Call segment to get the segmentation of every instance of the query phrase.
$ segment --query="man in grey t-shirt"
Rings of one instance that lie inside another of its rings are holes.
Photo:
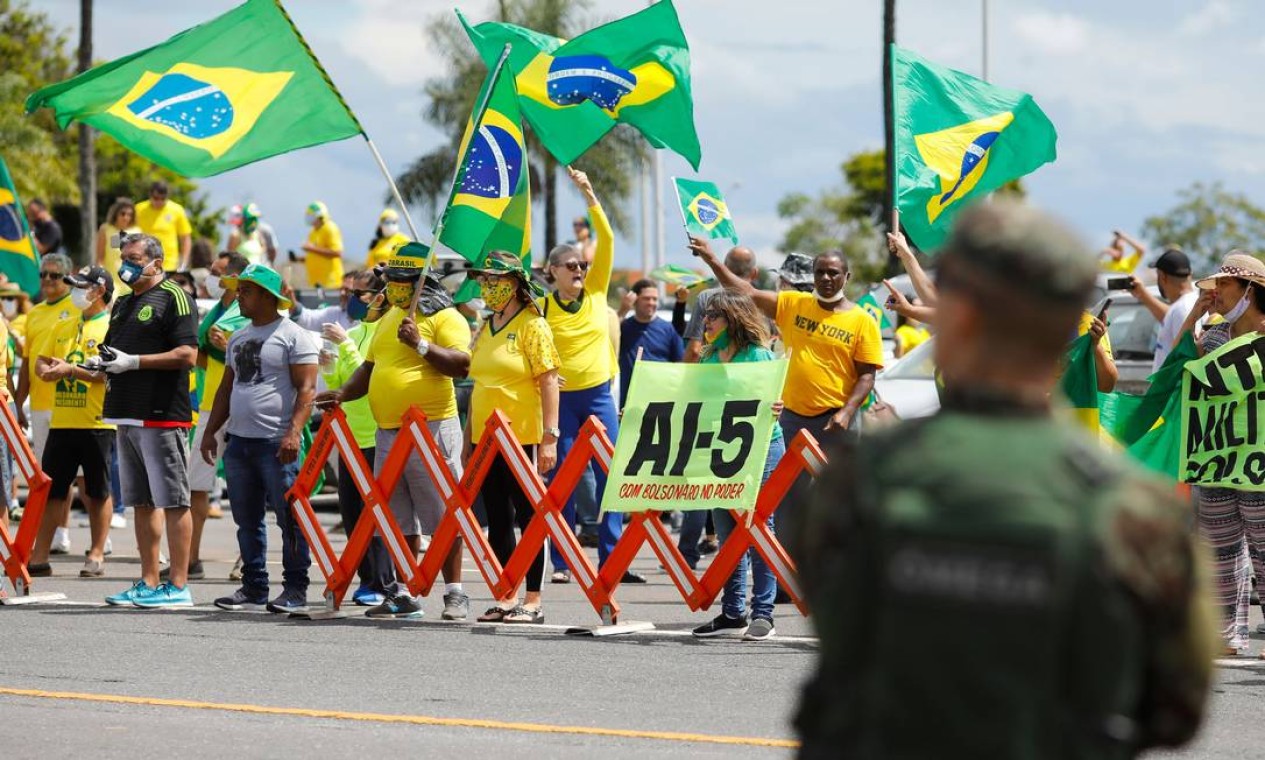
[[[252,264],[236,277],[223,277],[223,286],[237,289],[240,311],[251,323],[234,332],[227,345],[225,373],[210,414],[200,453],[208,463],[214,463],[217,452],[216,433],[227,423],[227,442],[224,457],[225,475],[242,558],[243,586],[231,595],[215,600],[216,606],[227,610],[267,609],[278,613],[305,611],[310,562],[309,547],[284,497],[298,475],[300,439],[309,417],[315,392],[319,348],[313,335],[278,313],[291,304],[282,294],[281,276],[265,264]],[[283,592],[269,603],[268,598],[265,512],[270,503],[282,534]]]

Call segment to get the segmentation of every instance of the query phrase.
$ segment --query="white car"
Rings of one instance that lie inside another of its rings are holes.
[[[934,336],[915,348],[889,366],[878,373],[875,382],[875,390],[880,398],[894,409],[899,417],[906,419],[929,416],[940,410],[939,396],[935,386],[934,371]]]

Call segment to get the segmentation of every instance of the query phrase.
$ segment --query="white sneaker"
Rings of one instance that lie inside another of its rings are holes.
[[[122,514],[114,513],[112,515],[110,524],[111,528],[118,529],[126,528],[128,524],[126,519]]]
[[[51,547],[50,553],[56,555],[64,555],[70,553],[71,546],[69,534],[68,530],[59,526],[55,531],[55,535]]]
[[[104,548],[103,554],[106,556],[109,556],[113,554],[111,538],[107,537]]]
[[[425,553],[428,549],[430,545],[431,541],[431,536],[422,533],[419,537],[420,541],[420,553]]]

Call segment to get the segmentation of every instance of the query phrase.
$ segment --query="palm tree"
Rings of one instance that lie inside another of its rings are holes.
[[[459,24],[453,17],[441,17],[426,30],[443,60],[449,62],[446,75],[429,80],[423,89],[430,101],[422,116],[449,134],[449,142],[416,159],[396,180],[405,202],[426,208],[432,217],[443,210],[437,206],[446,200],[455,169],[457,148],[488,70]],[[603,199],[604,207],[615,230],[625,234],[632,229],[632,217],[627,207],[636,186],[638,167],[649,148],[637,130],[620,124],[577,161],[577,167],[586,170]],[[579,16],[588,9],[590,0],[498,0],[496,20],[515,24],[562,38],[570,38],[587,27]],[[529,159],[528,171],[534,198],[544,201],[545,251],[553,247],[558,239],[558,164],[524,123]]]

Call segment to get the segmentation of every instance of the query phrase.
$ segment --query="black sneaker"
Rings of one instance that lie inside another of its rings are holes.
[[[27,572],[32,577],[51,577],[53,574],[51,564],[47,563],[32,563],[27,565]]]
[[[643,584],[647,583],[647,579],[642,575],[632,571],[626,571],[621,579],[621,583],[628,584]]]
[[[719,549],[719,543],[717,539],[713,538],[705,538],[698,546],[699,553],[704,556],[717,553]]]
[[[218,608],[230,611],[261,611],[266,609],[268,605],[266,596],[258,597],[252,597],[246,593],[244,589],[239,589],[229,596],[217,598],[213,604]]]
[[[419,618],[424,615],[419,601],[406,593],[401,593],[387,598],[382,604],[370,608],[365,612],[366,617],[388,619]]]
[[[741,637],[747,632],[748,622],[746,618],[730,618],[722,613],[711,621],[692,630],[693,636],[700,638],[725,637]]]
[[[467,619],[469,614],[469,596],[462,591],[454,591],[443,596],[444,607],[441,616],[441,620],[454,621],[462,621]]]
[[[198,561],[190,564],[188,568],[187,575],[187,580],[201,580],[205,579],[205,573],[202,561]],[[160,572],[160,580],[165,581],[170,580],[170,567],[165,567]]]
[[[301,591],[286,589],[276,598],[266,605],[267,611],[279,614],[301,613],[309,610],[306,597],[306,590]]]

